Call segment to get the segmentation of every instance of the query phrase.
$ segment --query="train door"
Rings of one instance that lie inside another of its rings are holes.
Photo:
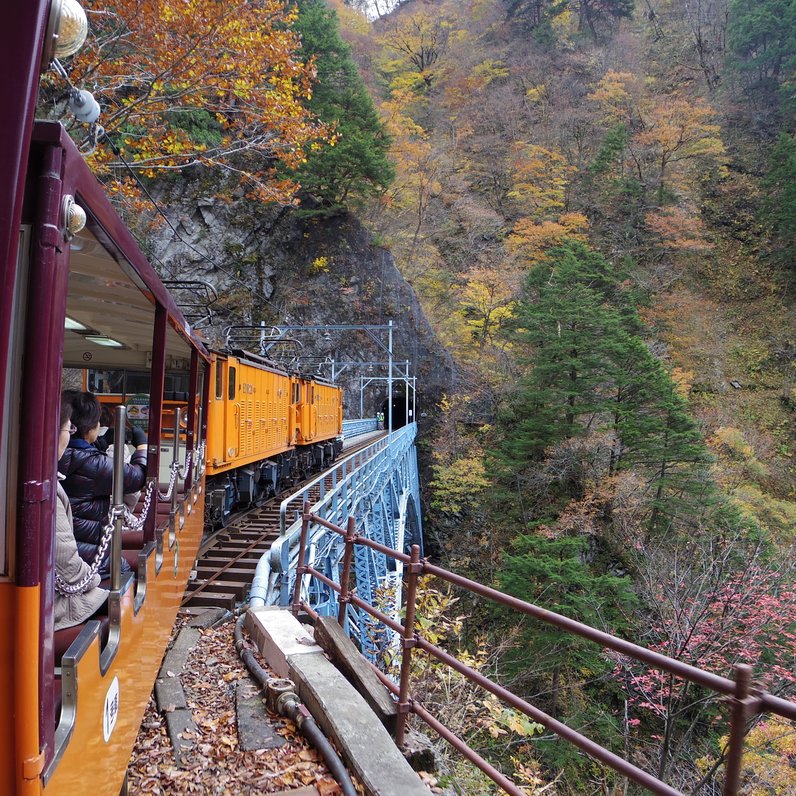
[[[233,461],[239,454],[240,446],[241,412],[241,406],[237,398],[237,379],[238,373],[237,360],[231,359],[227,361],[226,376],[226,389],[225,444],[224,453],[226,461]]]
[[[312,382],[308,382],[308,389],[309,423],[311,439],[315,439],[318,434],[318,407],[316,404],[316,385]]]
[[[289,415],[289,433],[288,444],[293,445],[297,444],[301,438],[301,412],[302,384],[300,380],[292,378],[290,384],[291,391]]]

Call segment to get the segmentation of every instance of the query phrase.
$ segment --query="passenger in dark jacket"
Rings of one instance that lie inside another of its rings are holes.
[[[92,563],[97,553],[109,515],[113,482],[113,461],[94,446],[100,427],[101,404],[92,393],[80,392],[71,394],[72,412],[72,422],[77,428],[77,432],[72,438],[58,465],[59,472],[65,477],[62,484],[69,498],[73,516],[75,537],[80,555],[87,563]],[[133,444],[137,447],[128,464],[124,464],[124,478],[123,491],[127,493],[139,491],[145,483],[147,455],[146,434],[136,427],[133,431]],[[108,578],[110,571],[109,547],[98,570],[102,578]],[[130,565],[122,558],[122,572],[130,571]]]

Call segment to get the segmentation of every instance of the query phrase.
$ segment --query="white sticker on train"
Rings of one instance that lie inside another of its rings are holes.
[[[103,727],[104,739],[107,744],[115,727],[119,712],[119,701],[120,697],[118,677],[114,677],[106,694],[103,716]]]

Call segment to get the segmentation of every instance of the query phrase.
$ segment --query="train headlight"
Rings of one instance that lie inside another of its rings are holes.
[[[81,48],[85,41],[88,33],[88,24],[85,12],[77,0],[52,0],[48,17],[42,60],[42,68],[46,68],[54,58],[64,58],[74,54]]]

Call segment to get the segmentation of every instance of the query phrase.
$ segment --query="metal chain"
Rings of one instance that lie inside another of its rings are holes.
[[[184,468],[182,468],[178,460],[174,461],[171,466],[171,474],[168,489],[165,494],[159,491],[158,492],[159,499],[163,501],[167,501],[171,499],[173,491],[177,479],[178,473],[180,478],[184,479],[191,461],[193,451],[187,451]]]
[[[139,516],[132,514],[126,506],[116,507],[111,506],[108,517],[108,523],[103,530],[103,534],[94,559],[90,566],[87,574],[76,584],[70,584],[66,581],[56,572],[55,577],[55,589],[59,594],[68,595],[82,593],[87,585],[93,580],[104,557],[111,540],[116,518],[121,516],[124,522],[123,528],[127,530],[136,531],[142,528],[148,515],[154,493],[155,480],[153,478],[148,484],[143,506]],[[187,453],[185,463],[182,468],[177,460],[172,464],[170,481],[168,491],[165,495],[158,490],[158,496],[162,501],[170,500],[178,473],[181,478],[185,478],[192,459],[199,463],[203,461],[207,442],[203,441],[200,446]]]
[[[122,515],[122,510],[111,506],[108,517],[108,523],[103,530],[103,534],[94,559],[90,566],[87,574],[77,584],[70,584],[59,575],[55,573],[55,590],[62,595],[71,595],[83,592],[85,588],[94,578],[104,557],[111,540],[115,524],[115,520]]]
[[[151,505],[155,483],[154,479],[149,482],[141,513],[137,518],[125,505],[117,508],[111,506],[108,517],[108,523],[103,530],[103,535],[94,560],[90,566],[89,571],[77,584],[69,584],[59,575],[55,573],[55,590],[62,595],[80,594],[93,579],[104,557],[111,539],[116,518],[122,516],[125,530],[137,531],[143,527]],[[198,463],[203,460],[206,444],[204,440],[200,447],[188,452],[183,468],[176,460],[171,467],[171,476],[168,491],[165,495],[158,490],[158,496],[162,501],[170,500],[178,473],[184,480],[193,457]]]
[[[124,530],[137,531],[142,529],[149,512],[151,502],[154,491],[154,486],[155,482],[153,478],[148,484],[143,506],[140,515],[137,517],[124,505],[124,522],[125,520]]]

